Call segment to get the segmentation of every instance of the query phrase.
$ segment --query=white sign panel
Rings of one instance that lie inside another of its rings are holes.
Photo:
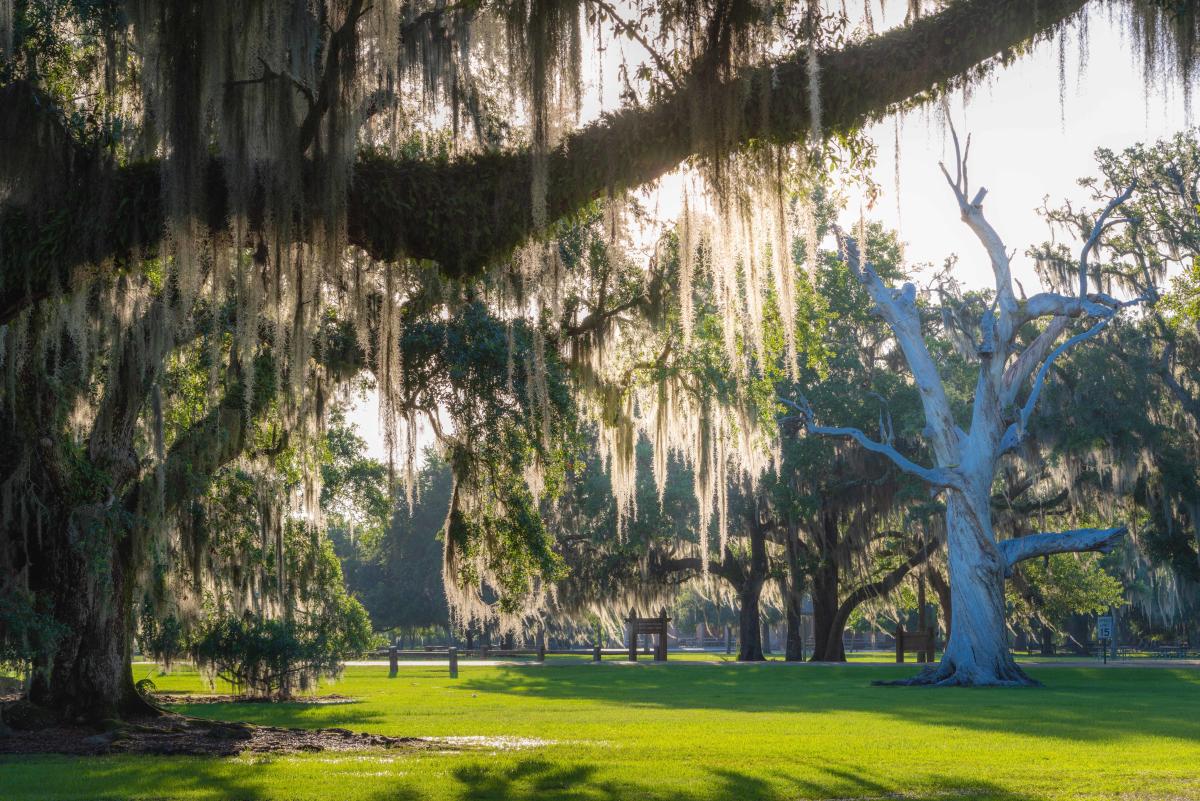
[[[1111,640],[1113,636],[1113,616],[1101,616],[1097,618],[1097,640]]]

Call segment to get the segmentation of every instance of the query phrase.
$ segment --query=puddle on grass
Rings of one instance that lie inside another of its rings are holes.
[[[399,754],[347,754],[343,756],[313,756],[304,758],[307,763],[313,761],[330,764],[343,764],[359,762],[381,765],[404,761],[416,753],[443,755],[484,752],[495,753],[521,751],[563,744],[563,741],[529,737],[478,735],[461,735],[459,736],[423,737],[408,738],[415,743],[422,743],[426,747]],[[232,759],[242,764],[252,765],[289,758],[291,754],[275,753],[258,753],[244,751]]]
[[[497,752],[507,752],[540,748],[560,744],[559,741],[528,737],[504,736],[490,736],[476,735],[474,736],[454,736],[426,738],[435,743],[444,743],[457,750],[485,750]]]

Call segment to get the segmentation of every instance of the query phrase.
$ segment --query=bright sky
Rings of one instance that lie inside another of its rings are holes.
[[[983,184],[989,191],[983,208],[1015,257],[1014,274],[1031,294],[1037,286],[1032,264],[1023,254],[1028,247],[1046,240],[1048,230],[1035,211],[1047,195],[1055,206],[1065,199],[1086,200],[1076,180],[1096,173],[1092,153],[1101,146],[1119,150],[1134,143],[1161,139],[1189,126],[1177,88],[1147,97],[1135,46],[1126,41],[1119,22],[1103,9],[1094,9],[1088,19],[1087,67],[1081,70],[1077,28],[1068,32],[1065,56],[1065,90],[1060,94],[1060,41],[1045,42],[971,91],[969,103],[960,95],[950,101],[951,116],[961,136],[972,134],[970,172],[973,188]],[[870,130],[879,150],[875,177],[883,195],[868,216],[900,231],[909,263],[939,265],[950,254],[959,254],[959,278],[970,287],[991,283],[991,272],[979,243],[959,220],[957,206],[938,168],[938,162],[952,156],[953,149],[939,114],[933,109],[911,113],[900,122],[899,196],[896,192],[895,120],[886,120]],[[617,99],[615,62],[604,65],[605,87],[598,87],[594,62],[585,74],[593,76],[585,92],[585,117],[592,118]],[[374,396],[359,404],[352,417],[374,457],[384,456]],[[665,218],[679,207],[678,181],[666,180],[653,198]],[[892,2],[888,11],[901,14],[906,3]],[[846,223],[857,221],[857,206]]]
[[[1075,35],[1067,37],[1065,90],[1060,104],[1059,43],[1048,41],[974,91],[968,104],[960,97],[950,103],[952,119],[961,137],[972,133],[970,172],[972,183],[988,187],[984,210],[1010,249],[1018,250],[1013,272],[1030,291],[1036,274],[1024,250],[1047,239],[1048,229],[1035,211],[1048,195],[1053,206],[1067,199],[1084,202],[1087,195],[1076,183],[1079,178],[1096,174],[1093,151],[1104,146],[1118,151],[1132,144],[1164,138],[1189,126],[1180,96],[1147,96],[1134,47],[1124,41],[1119,23],[1098,12],[1089,18],[1090,55],[1085,69],[1080,70]],[[895,190],[895,121],[886,121],[872,130],[879,149],[877,180],[885,191],[872,216],[901,232],[909,262],[939,264],[948,254],[958,253],[963,280],[972,286],[992,282],[983,248],[959,219],[956,203],[938,168],[938,161],[954,157],[949,133],[932,112],[912,114],[901,121],[900,151],[899,220]]]

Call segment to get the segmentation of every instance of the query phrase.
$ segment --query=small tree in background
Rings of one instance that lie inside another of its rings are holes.
[[[241,617],[231,614],[214,614],[202,624],[190,649],[197,664],[211,679],[218,678],[229,683],[237,692],[260,698],[288,698],[296,691],[313,691],[321,679],[331,679],[340,676],[345,659],[360,655],[371,646],[370,622],[365,610],[356,600],[342,593],[332,605],[319,613],[275,620],[246,612]]]

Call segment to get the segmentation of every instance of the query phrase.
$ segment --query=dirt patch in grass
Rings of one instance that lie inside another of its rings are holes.
[[[20,719],[29,725],[20,725],[9,715],[9,726],[0,721],[0,754],[47,754],[92,755],[115,754],[232,756],[243,753],[289,753],[391,749],[418,751],[462,750],[456,745],[426,738],[398,737],[353,732],[342,728],[299,729],[205,720],[170,714],[106,722],[100,726],[56,723],[46,719],[38,719],[26,711]],[[0,713],[13,710],[12,704],[0,708]]]
[[[282,703],[312,705],[336,705],[356,703],[359,699],[349,696],[333,694],[316,696],[299,696],[286,699],[279,699],[248,697],[229,694],[189,693],[156,693],[152,696],[155,703],[163,705],[190,705],[235,703],[242,704]]]
[[[429,737],[398,737],[356,732],[341,728],[299,729],[200,719],[172,713],[110,721],[98,725],[66,724],[55,721],[47,712],[27,702],[11,697],[0,700],[0,756],[47,754],[88,755],[128,754],[141,755],[185,755],[227,757],[242,754],[290,754],[307,752],[385,750],[442,753],[458,751],[516,751],[553,745],[553,741],[522,737],[486,736]],[[243,703],[251,700],[233,696],[166,694],[154,696],[157,703]],[[348,696],[322,696],[292,701],[321,704],[354,702]]]

